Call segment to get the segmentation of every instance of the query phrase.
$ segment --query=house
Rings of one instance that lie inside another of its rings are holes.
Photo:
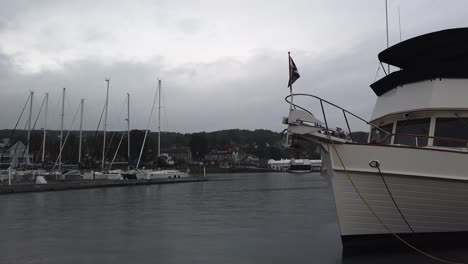
[[[232,166],[233,164],[237,164],[239,161],[239,152],[232,149],[227,149],[229,150],[213,150],[206,154],[205,156],[205,160],[208,164],[217,165],[221,164],[224,166]]]
[[[8,148],[8,141],[2,140],[2,143],[0,145],[0,167],[9,167],[11,164],[14,168],[19,165],[30,165],[32,160],[32,154],[26,153],[26,146],[20,141],[17,142],[12,146]]]
[[[169,157],[177,163],[180,164],[190,164],[192,161],[192,154],[190,150],[190,148],[183,147],[181,148],[176,148],[164,149],[160,151],[163,153],[169,155]]]
[[[260,162],[260,159],[256,156],[252,154],[247,154],[249,155],[244,155],[247,156],[243,159],[242,163],[245,165],[255,166],[259,166]]]

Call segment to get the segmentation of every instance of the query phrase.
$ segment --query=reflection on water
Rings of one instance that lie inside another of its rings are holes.
[[[224,181],[128,187],[10,195],[0,196],[0,251],[0,263],[217,263],[396,263],[432,262],[416,254],[402,255],[351,257],[342,258],[338,226],[331,193],[325,180],[317,174],[264,174],[239,174],[211,175],[219,179],[232,179]],[[463,253],[445,252],[453,260],[463,260]]]

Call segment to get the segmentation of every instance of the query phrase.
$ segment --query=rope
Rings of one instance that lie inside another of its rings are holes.
[[[110,170],[115,160],[119,150],[124,136],[127,132],[128,131],[124,131],[122,134],[122,135],[119,142],[118,146],[116,150],[113,158],[112,161],[107,169],[107,171],[111,171]]]
[[[35,129],[36,125],[39,118],[45,102],[45,96],[42,102],[39,110],[34,123],[32,128],[31,131],[32,133]],[[22,156],[23,159],[24,157],[24,155],[30,144],[30,138],[28,138],[27,141],[26,147],[23,151]],[[42,151],[42,146],[41,149]],[[39,156],[38,154],[37,157]]]
[[[402,238],[391,230],[377,214],[372,208],[367,201],[363,196],[352,179],[336,147],[334,142],[331,138],[327,133],[329,139],[332,143],[333,148],[335,151],[342,166],[347,177],[358,195],[363,202],[370,211],[376,218],[384,227],[384,228],[396,238],[403,243],[414,250],[430,258],[440,262],[442,263],[455,264],[463,264],[458,262],[453,262],[442,259],[432,255],[414,246]]]
[[[62,156],[62,152],[64,148],[70,133],[79,111],[80,107],[78,106],[71,124],[68,130],[65,138],[61,147],[60,146],[60,151],[58,156],[52,169],[52,171],[54,170],[59,161],[59,160]]]
[[[383,175],[380,168],[380,163],[377,163],[376,168],[377,168],[380,175],[384,184],[391,199],[394,204],[400,215],[407,225],[410,230],[414,233],[414,231],[413,229],[407,220],[404,216],[396,202],[391,192]]]

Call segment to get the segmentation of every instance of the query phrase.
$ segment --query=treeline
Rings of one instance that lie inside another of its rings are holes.
[[[321,157],[316,144],[304,142],[297,144],[292,148],[283,148],[281,134],[265,129],[250,130],[232,129],[212,132],[186,133],[161,132],[161,149],[189,148],[192,154],[192,160],[203,161],[205,155],[213,150],[234,150],[253,155],[261,159],[302,158],[308,158],[315,159]],[[103,148],[103,132],[83,131],[82,152],[82,161],[91,167],[101,160]],[[111,162],[117,150],[116,161],[120,162],[127,161],[127,131],[111,131],[106,134],[106,160]],[[62,161],[71,164],[78,163],[79,131],[71,131],[66,138],[68,132],[64,132],[65,145],[62,152]],[[54,163],[60,151],[60,131],[51,130],[46,133],[46,161]],[[158,133],[149,131],[142,155],[142,161],[154,161],[157,155]],[[130,159],[137,161],[145,134],[145,130],[131,130],[130,135]],[[41,162],[43,131],[36,130],[31,133],[30,151],[33,155],[34,162]],[[0,138],[11,138],[11,145],[18,141],[27,142],[27,131],[22,131],[0,130]]]

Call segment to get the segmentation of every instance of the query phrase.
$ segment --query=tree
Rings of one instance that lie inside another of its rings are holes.
[[[208,154],[208,144],[207,137],[205,132],[200,132],[202,133],[196,133],[192,134],[189,145],[192,153],[192,157],[196,160],[202,160],[204,157],[207,152]]]

